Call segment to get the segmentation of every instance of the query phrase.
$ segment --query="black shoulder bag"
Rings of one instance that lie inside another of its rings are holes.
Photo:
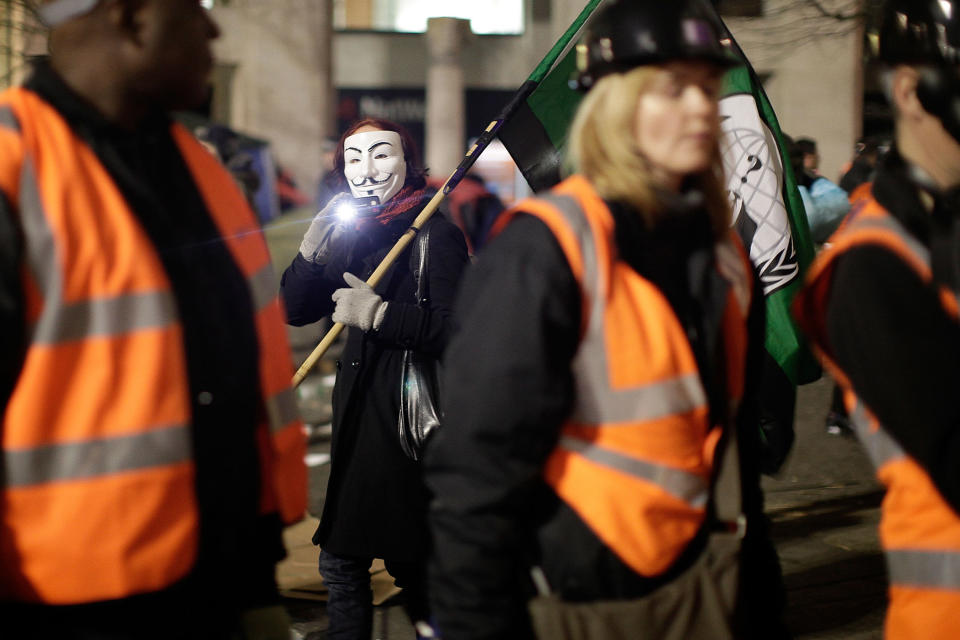
[[[401,447],[406,455],[414,460],[419,460],[426,437],[439,426],[441,413],[438,402],[439,396],[439,363],[436,359],[411,349],[403,350],[402,361],[398,431]],[[429,305],[429,278],[428,267],[429,223],[417,236],[411,259],[413,274],[417,284],[416,290],[417,306],[423,309]]]

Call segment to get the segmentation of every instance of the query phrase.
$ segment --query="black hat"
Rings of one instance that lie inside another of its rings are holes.
[[[675,60],[703,60],[724,69],[740,64],[724,47],[714,26],[702,16],[695,14],[686,0],[613,0],[598,11],[588,25],[585,34],[577,48],[577,73],[572,83],[580,90],[588,90],[602,77],[610,73],[626,71],[641,65],[662,63]]]
[[[950,135],[960,142],[960,0],[888,0],[885,6],[879,36],[879,58],[888,65],[907,64],[920,67],[920,77],[917,89],[917,97],[925,110],[939,119]]]
[[[960,14],[960,3],[952,0],[889,0],[884,7],[879,37],[879,58],[889,64],[940,64],[957,65],[960,61]]]

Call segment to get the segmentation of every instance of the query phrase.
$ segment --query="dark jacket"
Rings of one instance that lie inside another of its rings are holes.
[[[883,426],[928,473],[945,500],[960,515],[960,403],[951,401],[960,386],[960,327],[944,311],[936,288],[926,284],[896,253],[876,244],[857,246],[838,256],[826,310],[826,326],[833,355],[866,406],[875,414]],[[941,193],[921,183],[894,147],[881,163],[872,188],[875,199],[923,245],[931,250],[934,281],[954,291],[960,290],[960,191]],[[930,209],[921,201],[921,191],[927,191],[934,206]]]
[[[375,290],[389,303],[380,330],[365,332],[351,327],[338,365],[337,379],[333,394],[333,428],[331,473],[320,525],[313,541],[332,553],[378,557],[398,561],[415,560],[421,556],[426,538],[425,519],[426,497],[418,464],[406,457],[400,447],[397,430],[402,352],[412,348],[439,358],[450,334],[453,298],[460,276],[468,260],[464,237],[458,228],[438,214],[429,220],[429,302],[424,309],[415,305],[416,282],[410,266],[410,244]],[[426,203],[425,195],[422,203],[385,226],[374,225],[361,235],[345,239],[328,266],[316,266],[298,255],[283,275],[281,286],[290,324],[300,326],[333,313],[332,292],[345,286],[342,276],[346,270],[366,280]]]
[[[48,64],[40,61],[25,85],[56,109],[101,162],[153,244],[171,284],[183,328],[187,373],[193,403],[190,427],[196,468],[196,489],[200,518],[200,553],[196,567],[187,579],[163,591],[83,606],[14,607],[14,611],[0,611],[9,628],[18,628],[13,613],[32,623],[45,619],[51,632],[62,627],[95,635],[110,627],[126,630],[146,619],[155,619],[157,611],[173,612],[154,630],[178,627],[179,612],[192,621],[208,617],[221,626],[228,617],[217,606],[230,611],[277,599],[273,566],[283,555],[280,519],[274,515],[258,517],[260,484],[255,419],[262,406],[258,380],[257,345],[252,303],[245,280],[224,243],[169,131],[169,118],[157,113],[132,132],[112,125],[67,86]],[[17,227],[17,211],[6,198],[0,198],[0,327],[3,337],[0,352],[0,411],[4,411],[21,366],[28,339],[25,322],[27,306],[20,287],[24,243]],[[201,393],[217,398],[216,403],[200,404]]]
[[[464,281],[455,311],[458,328],[445,357],[444,384],[445,427],[427,446],[424,474],[435,496],[430,515],[435,547],[430,560],[431,602],[444,639],[527,638],[531,633],[524,603],[533,593],[528,568],[539,563],[553,589],[572,601],[635,597],[655,589],[684,569],[702,548],[703,535],[694,539],[673,570],[658,578],[642,578],[625,565],[541,479],[542,468],[573,405],[574,390],[571,364],[579,344],[581,295],[571,269],[552,232],[538,218],[520,215],[488,246]],[[703,211],[679,211],[651,232],[635,212],[613,204],[617,250],[625,263],[659,287],[689,334],[702,373],[721,371],[703,347],[710,334],[708,292],[694,293],[690,282],[704,283],[714,240]],[[739,423],[745,510],[751,520],[744,552],[744,601],[751,601],[750,621],[758,637],[781,638],[785,635],[779,619],[783,604],[777,559],[767,539],[759,484],[756,391],[763,352],[763,297],[757,295],[750,316],[751,349],[749,354],[747,389]],[[701,377],[709,398],[726,388],[723,381],[709,375]]]

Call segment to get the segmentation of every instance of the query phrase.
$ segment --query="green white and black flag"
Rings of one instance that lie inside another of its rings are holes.
[[[802,284],[802,274],[813,258],[814,250],[806,217],[776,117],[749,63],[728,72],[720,104],[722,136],[721,144],[728,193],[733,211],[734,225],[759,273],[766,299],[767,321],[766,349],[794,385],[809,382],[819,377],[819,368],[812,359],[790,313],[790,303]]]
[[[775,114],[755,73],[711,3],[704,0],[699,3],[702,15],[716,24],[730,51],[744,63],[727,73],[720,107],[723,133],[722,146],[728,193],[734,215],[734,225],[760,274],[767,306],[766,349],[794,386],[819,378],[819,371],[789,313],[789,304],[802,283],[802,275],[814,256],[809,228]],[[576,67],[574,42],[601,2],[593,0],[553,48],[550,65],[542,62],[514,98],[509,116],[502,121],[498,135],[534,191],[546,190],[561,180],[563,155],[568,130],[582,95],[568,85]]]
[[[551,50],[551,52],[532,73],[511,104],[514,108],[509,118],[504,121],[497,135],[509,152],[531,188],[536,191],[550,188],[560,181],[563,151],[569,127],[582,95],[570,87],[569,82],[577,68],[575,46],[590,17],[603,4],[603,0],[592,0]]]

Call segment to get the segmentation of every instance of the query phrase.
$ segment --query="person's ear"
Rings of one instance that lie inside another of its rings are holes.
[[[924,116],[926,112],[918,96],[918,89],[920,78],[918,71],[912,67],[900,64],[893,72],[891,94],[895,109],[901,117],[915,120]]]

